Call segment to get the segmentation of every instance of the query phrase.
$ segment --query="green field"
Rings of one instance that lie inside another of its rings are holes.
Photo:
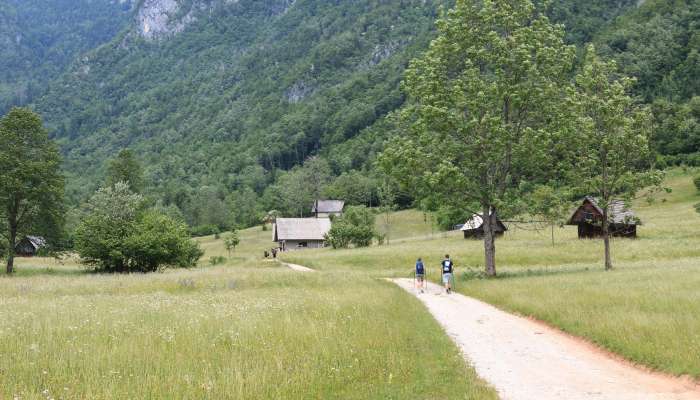
[[[393,399],[495,399],[495,393],[475,376],[452,343],[418,301],[383,279],[387,277],[411,277],[415,257],[424,257],[433,279],[438,279],[438,263],[444,253],[451,253],[459,268],[458,291],[485,300],[501,308],[537,318],[599,344],[632,360],[669,373],[700,378],[700,334],[700,217],[691,206],[700,200],[687,173],[672,171],[667,182],[674,191],[651,204],[639,201],[634,208],[644,222],[637,240],[614,240],[613,251],[616,271],[602,271],[602,242],[577,240],[575,228],[557,229],[554,246],[549,231],[532,231],[527,226],[513,227],[497,245],[500,279],[480,279],[476,273],[482,269],[482,242],[463,240],[458,233],[437,233],[423,213],[405,210],[392,216],[390,244],[364,249],[306,251],[284,254],[283,259],[318,269],[317,273],[299,274],[262,258],[262,251],[272,246],[271,232],[257,228],[241,231],[241,245],[230,255],[224,250],[223,241],[209,237],[199,240],[206,253],[200,268],[144,275],[99,275],[87,273],[75,260],[20,259],[16,277],[0,277],[0,374],[0,398],[94,398],[213,398],[260,399],[296,398]],[[209,266],[209,259],[215,255],[229,258],[225,265]]]
[[[0,277],[0,379],[0,399],[135,399],[139,398],[284,399],[487,399],[497,397],[463,362],[458,350],[418,301],[390,283],[364,276],[332,273],[298,274],[276,263],[261,261],[262,249],[269,245],[270,233],[258,228],[241,232],[242,244],[226,265],[145,275],[140,274],[112,276],[88,274],[71,259],[61,264],[45,259],[22,259],[15,278]],[[221,240],[208,238],[201,240],[208,257],[225,254]]]
[[[295,262],[323,270],[342,271],[361,271],[370,276],[411,276],[413,263],[417,257],[423,257],[431,269],[432,279],[438,279],[440,258],[448,252],[460,267],[456,290],[486,301],[504,309],[543,320],[564,330],[586,338],[629,359],[656,369],[679,375],[686,374],[700,380],[700,352],[692,349],[700,349],[700,216],[692,206],[700,200],[689,174],[676,170],[670,172],[666,184],[673,192],[658,197],[654,203],[639,200],[633,207],[644,223],[636,240],[618,239],[613,241],[614,272],[604,272],[602,241],[578,240],[575,226],[555,230],[555,245],[551,244],[550,231],[532,231],[528,226],[513,227],[497,245],[497,259],[501,279],[478,279],[473,277],[483,269],[482,242],[466,241],[457,234],[436,234],[433,238],[403,239],[389,246],[364,249],[291,254],[286,256]]]

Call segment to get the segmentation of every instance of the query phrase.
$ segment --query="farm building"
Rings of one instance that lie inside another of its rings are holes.
[[[460,229],[464,234],[464,239],[479,239],[484,237],[483,220],[481,214],[473,214],[471,218],[462,225]],[[496,218],[497,224],[495,228],[495,235],[498,237],[503,235],[507,231],[507,227],[504,225],[500,219]]]
[[[318,218],[328,218],[332,216],[341,216],[344,208],[344,201],[336,200],[316,200],[312,208],[312,213]]]
[[[602,237],[602,231],[603,211],[594,197],[587,196],[579,208],[577,208],[567,224],[578,226],[578,236],[580,239],[587,238],[597,238]],[[609,231],[611,236],[635,238],[637,225],[641,225],[641,222],[622,200],[612,200],[609,206]]]
[[[321,248],[325,246],[325,235],[331,230],[331,222],[329,218],[278,218],[273,227],[273,241],[277,243],[282,251],[312,248]]]
[[[37,255],[38,251],[42,248],[46,246],[46,242],[44,238],[35,236],[26,236],[15,245],[15,252],[16,256],[23,257],[32,257]]]

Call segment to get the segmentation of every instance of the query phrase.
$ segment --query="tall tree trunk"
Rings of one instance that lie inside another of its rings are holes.
[[[603,212],[603,223],[602,230],[604,246],[605,262],[605,270],[612,270],[613,268],[610,251],[610,238],[608,218],[608,204],[607,202]]]
[[[6,271],[8,275],[14,273],[14,266],[15,250],[17,231],[16,227],[12,223],[10,227],[10,232],[8,240],[8,247],[7,262]]]
[[[490,207],[484,207],[482,217],[483,220],[484,234],[485,261],[486,275],[492,277],[496,276],[495,251],[495,239],[494,230],[495,210],[492,211]]]

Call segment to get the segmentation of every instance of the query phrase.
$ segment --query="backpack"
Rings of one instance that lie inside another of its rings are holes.
[[[444,260],[442,264],[442,267],[443,273],[451,273],[452,271],[452,262],[449,260]]]
[[[416,264],[416,273],[421,274],[425,273],[424,272],[424,264],[421,262],[420,262]]]

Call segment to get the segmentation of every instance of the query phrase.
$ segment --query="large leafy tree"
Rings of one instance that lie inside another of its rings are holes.
[[[576,78],[578,98],[577,105],[577,135],[573,137],[577,154],[571,177],[578,190],[598,197],[598,204],[603,211],[602,227],[606,269],[613,269],[610,251],[610,238],[609,223],[612,217],[609,212],[611,203],[616,200],[629,201],[640,190],[647,187],[658,188],[663,174],[650,168],[650,161],[651,114],[648,108],[638,105],[629,93],[634,83],[633,79],[619,75],[615,62],[605,62],[597,56],[595,48],[591,45],[587,49],[584,66]]]
[[[14,269],[14,251],[17,240],[21,235],[55,233],[60,231],[64,208],[64,179],[60,171],[60,157],[57,147],[49,138],[39,115],[26,108],[14,108],[0,120],[0,216],[4,222],[0,234],[6,240],[7,265],[6,270],[9,275]]]
[[[455,6],[438,21],[439,34],[423,57],[412,62],[406,73],[405,88],[409,96],[409,104],[400,114],[406,134],[396,139],[384,153],[382,163],[395,177],[414,188],[415,195],[435,203],[452,204],[484,215],[485,272],[491,276],[496,274],[494,227],[497,213],[506,214],[512,211],[519,202],[522,181],[530,176],[539,176],[548,169],[552,154],[553,143],[566,131],[559,126],[560,109],[570,86],[568,77],[573,63],[575,48],[564,45],[564,27],[552,23],[528,0],[458,0]]]

